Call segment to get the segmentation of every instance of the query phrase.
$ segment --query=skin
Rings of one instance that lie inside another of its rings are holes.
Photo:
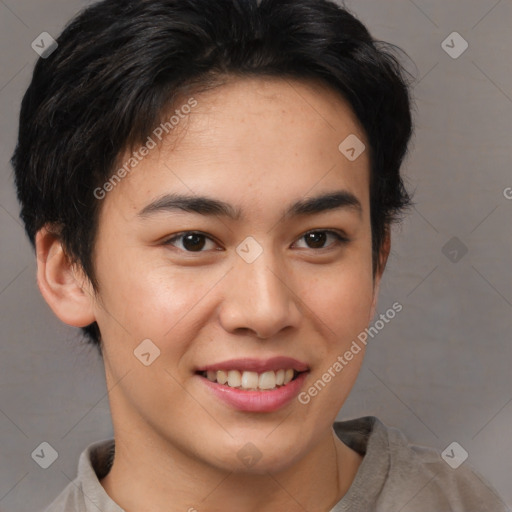
[[[365,141],[365,135],[348,105],[336,92],[319,83],[266,78],[233,79],[217,89],[194,96],[199,103],[168,139],[151,153],[104,198],[93,257],[100,289],[96,295],[86,277],[67,259],[58,239],[44,228],[37,234],[38,281],[42,294],[59,318],[70,325],[83,326],[97,320],[103,337],[103,352],[116,444],[116,457],[111,471],[101,482],[107,493],[127,512],[145,509],[155,511],[278,511],[329,510],[347,491],[363,458],[335,437],[331,426],[357,378],[364,354],[364,349],[306,405],[295,400],[281,409],[271,413],[238,412],[213,396],[194,372],[200,366],[240,357],[267,358],[284,354],[307,363],[311,369],[303,389],[309,388],[349,347],[374,316],[381,275],[372,273],[369,197],[369,159],[366,151],[352,163],[339,152],[338,146],[350,133]],[[171,210],[142,218],[137,213],[166,192],[203,195],[224,201],[243,211],[240,220]],[[360,202],[362,209],[344,208],[283,219],[282,209],[299,199],[337,190],[350,191]],[[190,229],[208,234],[201,252],[187,251],[182,238],[166,245],[165,241]],[[147,337],[160,349],[160,356],[149,366],[144,366],[132,352]],[[235,250],[248,235],[257,240],[264,252],[252,263],[245,262]],[[340,230],[350,241],[341,244],[329,233],[316,247],[303,236],[312,230]],[[257,447],[262,456],[256,464],[247,468],[236,455],[248,441]],[[385,265],[389,248],[388,238],[381,252],[381,270]]]

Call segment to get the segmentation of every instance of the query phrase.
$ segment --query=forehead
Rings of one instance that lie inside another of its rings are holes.
[[[356,195],[364,205],[369,187],[369,162],[367,152],[363,152],[356,161],[349,161],[338,147],[348,137],[355,136],[366,144],[364,133],[349,105],[340,94],[321,82],[262,77],[231,80],[225,84],[212,90],[180,99],[183,105],[189,104],[192,96],[194,107],[183,111],[171,133],[160,142],[156,148],[151,150],[107,197],[104,207],[138,210],[159,195],[170,192],[213,196],[230,203],[237,197],[237,206],[244,204],[260,214],[272,205],[281,210],[288,197],[295,199],[312,191],[344,188]],[[121,159],[121,164],[128,161],[131,155],[127,152]],[[172,108],[180,110],[180,102],[176,102]]]
[[[301,80],[271,77],[247,77],[232,79],[223,85],[196,96],[197,105],[184,122],[182,131],[179,126],[174,137],[168,137],[173,149],[179,152],[189,150],[199,141],[213,146],[225,135],[221,145],[235,147],[242,145],[245,153],[250,152],[252,147],[256,150],[258,141],[266,144],[265,149],[272,147],[287,149],[292,145],[301,148],[300,154],[305,155],[308,150],[322,149],[326,151],[336,150],[338,145],[333,148],[331,142],[344,134],[356,133],[364,139],[363,131],[351,108],[341,94],[319,80]],[[194,138],[184,137],[186,129],[190,127],[194,130]],[[255,144],[245,147],[250,140],[254,140]],[[300,144],[306,140],[310,143],[305,147]],[[188,98],[182,97],[180,101],[185,104]]]

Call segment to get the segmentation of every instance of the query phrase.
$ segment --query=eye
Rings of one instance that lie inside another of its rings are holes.
[[[213,244],[215,244],[211,239],[204,234],[200,232],[189,231],[178,234],[169,239],[164,242],[164,245],[172,245],[176,247],[175,242],[181,242],[182,247],[178,247],[188,252],[203,252],[202,250],[205,246],[207,241],[209,241]]]
[[[305,248],[320,249],[326,249],[336,245],[347,243],[349,239],[336,231],[330,230],[318,230],[316,231],[311,231],[304,234],[299,240],[304,239],[309,246]],[[329,236],[335,239],[335,242],[324,248],[325,243]]]
[[[190,231],[180,233],[165,241],[163,245],[170,245],[187,252],[203,252],[209,249],[215,249],[215,242],[209,237],[203,233],[194,231]],[[305,248],[314,249],[326,249],[339,244],[347,243],[349,239],[336,231],[332,230],[318,230],[305,233],[299,240],[304,239],[307,245]],[[334,242],[325,247],[326,242],[330,236]],[[213,246],[209,248],[206,246],[209,241]]]

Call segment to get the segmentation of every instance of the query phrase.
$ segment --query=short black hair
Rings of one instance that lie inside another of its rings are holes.
[[[67,256],[84,270],[95,290],[99,289],[92,262],[101,202],[93,192],[111,177],[121,153],[144,141],[183,94],[209,90],[232,78],[258,76],[320,80],[335,90],[348,102],[364,130],[368,141],[371,166],[370,189],[373,271],[379,267],[379,253],[390,226],[412,202],[399,172],[412,133],[411,104],[408,76],[392,45],[374,40],[364,25],[344,8],[329,0],[104,0],[90,6],[76,16],[57,39],[58,47],[54,53],[38,60],[21,106],[18,141],[12,160],[22,220],[31,243],[35,247],[35,234],[46,225],[58,234]],[[101,349],[101,336],[97,323],[82,328],[86,338]]]

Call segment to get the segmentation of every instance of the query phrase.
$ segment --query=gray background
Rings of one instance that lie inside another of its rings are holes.
[[[405,169],[409,187],[415,191],[416,207],[394,234],[394,245],[381,294],[379,312],[383,312],[397,300],[405,309],[371,341],[365,364],[353,392],[338,418],[343,419],[370,414],[402,430],[412,441],[442,450],[455,440],[469,453],[469,462],[494,485],[508,505],[512,505],[512,386],[511,365],[512,252],[511,219],[512,203],[503,193],[512,183],[511,162],[512,64],[512,5],[510,0],[395,0],[391,1],[355,0],[346,4],[365,22],[376,37],[394,43],[405,49],[417,66],[415,87],[417,132]],[[95,351],[81,344],[78,331],[58,322],[38,292],[35,276],[35,259],[21,226],[8,162],[15,143],[19,105],[37,57],[30,44],[44,30],[57,37],[67,19],[89,2],[73,0],[0,0],[0,133],[0,241],[0,330],[3,342],[0,363],[0,511],[36,511],[51,501],[74,476],[79,454],[88,443],[112,436],[102,364]],[[31,459],[31,453],[44,440],[58,450],[58,460],[44,471]],[[454,60],[440,45],[455,30],[470,44],[466,52]],[[443,246],[455,236],[468,252],[457,263]]]

